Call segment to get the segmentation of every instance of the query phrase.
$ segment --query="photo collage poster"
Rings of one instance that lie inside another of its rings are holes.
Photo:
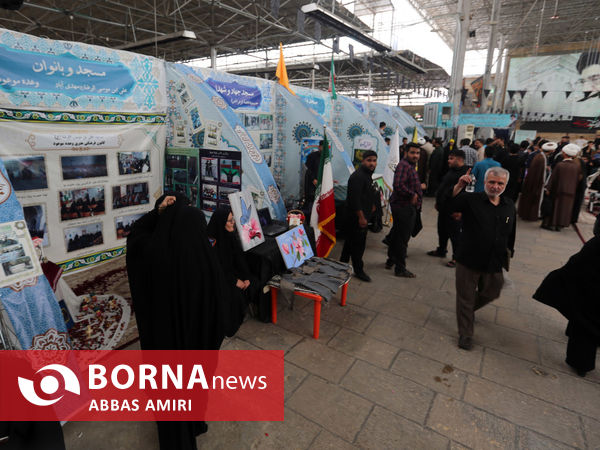
[[[241,112],[238,113],[240,120],[253,139],[258,145],[260,151],[268,166],[271,167],[272,165],[274,149],[274,133],[273,114],[267,114],[256,112]]]
[[[205,149],[199,149],[200,171],[200,191],[201,205],[200,207],[209,218],[219,205],[230,205],[229,195],[241,191],[242,181],[241,152],[232,151]]]
[[[201,207],[201,198],[199,195],[199,150],[196,148],[167,148],[166,155],[164,186],[165,191],[172,191],[179,192],[187,196],[194,207]]]
[[[133,223],[153,206],[156,194],[160,189],[160,182],[154,174],[162,172],[161,142],[164,138],[164,130],[153,125],[123,125],[118,128],[108,125],[96,125],[74,131],[72,125],[64,124],[12,123],[0,123],[0,131],[5,137],[0,144],[1,157],[18,198],[23,208],[24,218],[31,237],[41,239],[45,255],[54,262],[63,263],[66,271],[87,266],[102,259],[88,255],[119,256]]]

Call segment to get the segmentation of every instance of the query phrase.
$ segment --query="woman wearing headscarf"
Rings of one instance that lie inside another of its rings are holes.
[[[202,211],[190,206],[186,196],[176,193],[158,199],[153,210],[142,217],[135,223],[127,240],[127,268],[132,297],[140,338],[142,350],[218,350],[229,326],[226,312],[229,300],[224,288],[225,284],[217,257],[209,242],[206,232],[206,221]],[[162,449],[196,450],[196,436],[208,430],[205,422],[157,422],[160,447]]]
[[[600,278],[600,227],[595,227],[595,236],[587,242],[579,252],[572,256],[564,266],[548,274],[533,296],[537,300],[555,308],[568,319],[568,325],[566,331],[568,338],[566,361],[582,378],[589,371],[594,370],[597,348],[600,344],[600,300],[598,282]]]
[[[211,217],[207,230],[208,236],[214,240],[214,246],[217,252],[220,263],[223,270],[226,282],[232,292],[231,318],[230,323],[235,329],[228,330],[228,334],[235,334],[241,323],[248,307],[252,305],[257,293],[258,281],[252,276],[246,263],[242,247],[235,231],[235,221],[230,207],[223,205],[217,208]]]

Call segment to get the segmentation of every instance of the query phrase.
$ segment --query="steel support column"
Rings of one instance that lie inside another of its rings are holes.
[[[211,68],[212,69],[216,69],[217,67],[217,48],[213,46],[210,47]]]
[[[487,112],[487,99],[485,96],[485,91],[490,89],[491,70],[492,66],[494,53],[497,43],[497,31],[500,14],[501,0],[493,0],[490,18],[490,33],[488,43],[488,49],[484,74],[482,98],[480,109],[481,113]]]
[[[505,41],[504,35],[500,35],[499,52],[496,64],[496,72],[494,82],[494,91],[492,101],[491,112],[495,113],[497,108],[500,101],[500,97],[502,80],[501,81],[502,73],[503,57]]]
[[[459,0],[456,19],[457,23],[455,39],[455,45],[453,53],[453,59],[450,90],[450,100],[453,104],[453,125],[457,127],[462,90],[464,63],[470,23],[471,4],[471,0]]]

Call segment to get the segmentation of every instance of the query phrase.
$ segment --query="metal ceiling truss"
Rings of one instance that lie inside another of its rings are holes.
[[[598,0],[502,0],[497,32],[506,38],[506,48],[511,49],[535,48],[539,32],[539,47],[559,44],[584,42],[600,37],[600,5]],[[446,43],[453,49],[456,25],[457,9],[457,0],[408,0],[430,26],[439,33]],[[490,0],[471,0],[471,21],[470,30],[475,32],[475,36],[468,39],[467,50],[487,50],[491,25],[490,18],[492,8]]]

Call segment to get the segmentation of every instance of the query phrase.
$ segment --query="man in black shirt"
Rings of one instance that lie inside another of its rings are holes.
[[[310,204],[311,208],[314,201],[320,161],[321,152],[323,147],[323,143],[322,139],[319,143],[318,151],[314,151],[307,156],[305,164],[306,170],[304,187],[306,204]]]
[[[467,168],[465,165],[465,153],[461,150],[457,149],[449,152],[448,161],[449,170],[445,175],[436,193],[436,197],[435,208],[438,212],[438,216],[437,227],[439,242],[437,249],[427,252],[429,256],[439,257],[444,258],[447,252],[448,239],[451,241],[453,250],[452,259],[447,264],[448,267],[455,267],[461,227],[461,222],[456,213],[453,212],[451,206],[453,189],[459,178],[467,172]]]
[[[453,210],[462,214],[462,227],[461,240],[457,254],[456,281],[457,301],[456,305],[459,336],[459,347],[469,351],[472,347],[474,311],[499,297],[503,282],[502,267],[508,269],[509,258],[514,254],[514,247],[516,227],[514,202],[510,199],[502,196],[510,177],[508,171],[500,167],[492,167],[485,173],[485,192],[475,193],[460,193],[471,181],[470,171],[459,179],[453,190]]]
[[[372,185],[372,175],[377,165],[377,153],[371,150],[364,151],[361,165],[350,177],[348,181],[346,208],[346,237],[340,261],[348,262],[351,257],[355,276],[363,281],[370,282],[371,278],[364,272],[362,257],[364,253],[369,219],[375,209],[374,200],[375,196]]]

